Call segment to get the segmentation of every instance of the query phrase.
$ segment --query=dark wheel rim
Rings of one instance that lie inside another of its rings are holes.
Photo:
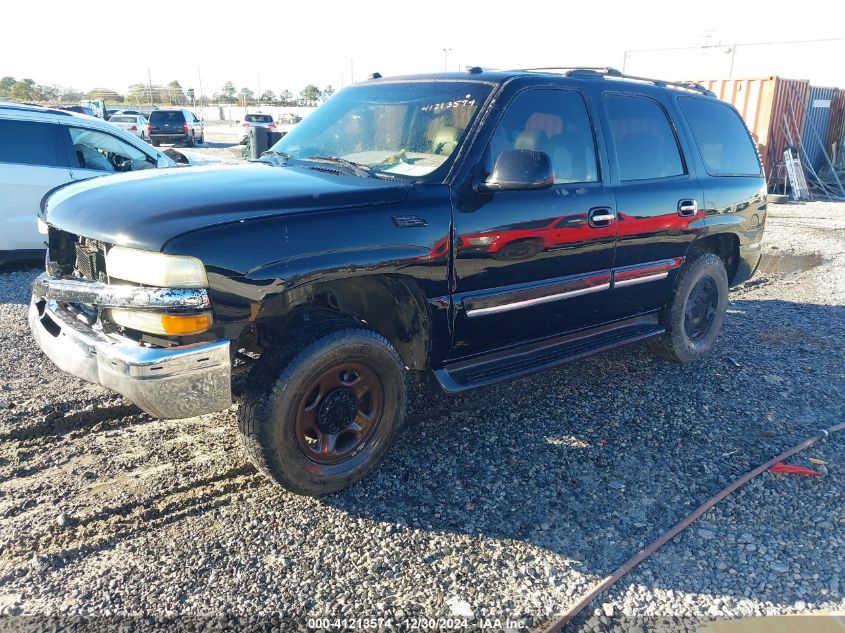
[[[298,444],[304,455],[313,461],[322,464],[337,464],[357,454],[373,436],[379,425],[384,407],[384,389],[377,375],[368,367],[360,363],[345,363],[332,366],[312,381],[300,403],[296,419],[296,436]]]
[[[517,242],[507,246],[503,250],[504,256],[509,259],[523,259],[533,256],[538,250],[537,245],[531,242]]]
[[[718,288],[714,280],[708,276],[699,280],[692,289],[686,303],[684,327],[686,335],[691,341],[696,342],[704,338],[711,329],[716,317],[719,298]]]

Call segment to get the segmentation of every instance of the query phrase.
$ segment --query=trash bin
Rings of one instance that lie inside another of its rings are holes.
[[[271,147],[282,138],[285,134],[285,132],[273,131],[269,131],[269,147]]]
[[[270,141],[269,136],[270,132],[269,128],[263,127],[252,127],[250,130],[250,140],[249,138],[250,154],[251,158],[256,159],[260,157],[270,146]]]

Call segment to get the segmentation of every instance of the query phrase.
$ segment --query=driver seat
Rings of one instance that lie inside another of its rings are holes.
[[[81,168],[101,171],[114,172],[115,168],[110,161],[94,148],[84,143],[80,143],[73,146],[79,160]]]

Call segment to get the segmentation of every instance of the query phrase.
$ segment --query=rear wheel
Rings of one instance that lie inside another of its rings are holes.
[[[160,142],[159,140],[151,139],[151,142],[154,147],[156,147],[160,146]]]
[[[709,352],[712,348],[722,329],[727,308],[729,284],[726,269],[721,259],[713,253],[695,250],[691,253],[679,274],[672,298],[661,314],[661,320],[666,332],[659,338],[653,340],[653,346],[658,353],[677,362],[691,362]]]
[[[186,141],[186,145],[189,147],[194,147],[196,144],[196,140],[193,132],[192,132],[188,134],[188,137]]]
[[[404,419],[407,397],[404,365],[390,343],[377,333],[358,327],[343,327],[307,337],[306,344],[265,355],[251,377],[239,411],[239,427],[247,454],[256,467],[286,488],[296,493],[317,496],[338,491],[365,476],[378,464],[393,441]]]

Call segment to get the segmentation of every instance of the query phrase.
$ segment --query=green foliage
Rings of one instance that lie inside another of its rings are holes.
[[[327,100],[335,93],[335,90],[331,84],[325,87],[322,91],[321,97],[323,102]]]
[[[221,97],[231,103],[235,101],[237,90],[234,84],[230,80],[223,85],[221,92]]]
[[[279,101],[284,105],[290,105],[293,99],[293,95],[290,90],[284,89],[279,94]]]
[[[312,104],[318,102],[321,98],[322,92],[317,86],[313,84],[308,84],[300,93],[300,98],[307,103]]]
[[[247,87],[242,87],[238,93],[242,105],[246,106],[254,97],[254,92]]]
[[[16,78],[9,76],[4,76],[0,81],[0,97],[11,97],[12,88],[16,83]]]
[[[276,96],[274,92],[270,90],[265,90],[261,95],[260,100],[263,102],[269,102],[271,103],[276,101]]]
[[[31,79],[23,79],[18,81],[12,86],[11,93],[11,98],[21,101],[31,101],[35,100],[35,82]]]

